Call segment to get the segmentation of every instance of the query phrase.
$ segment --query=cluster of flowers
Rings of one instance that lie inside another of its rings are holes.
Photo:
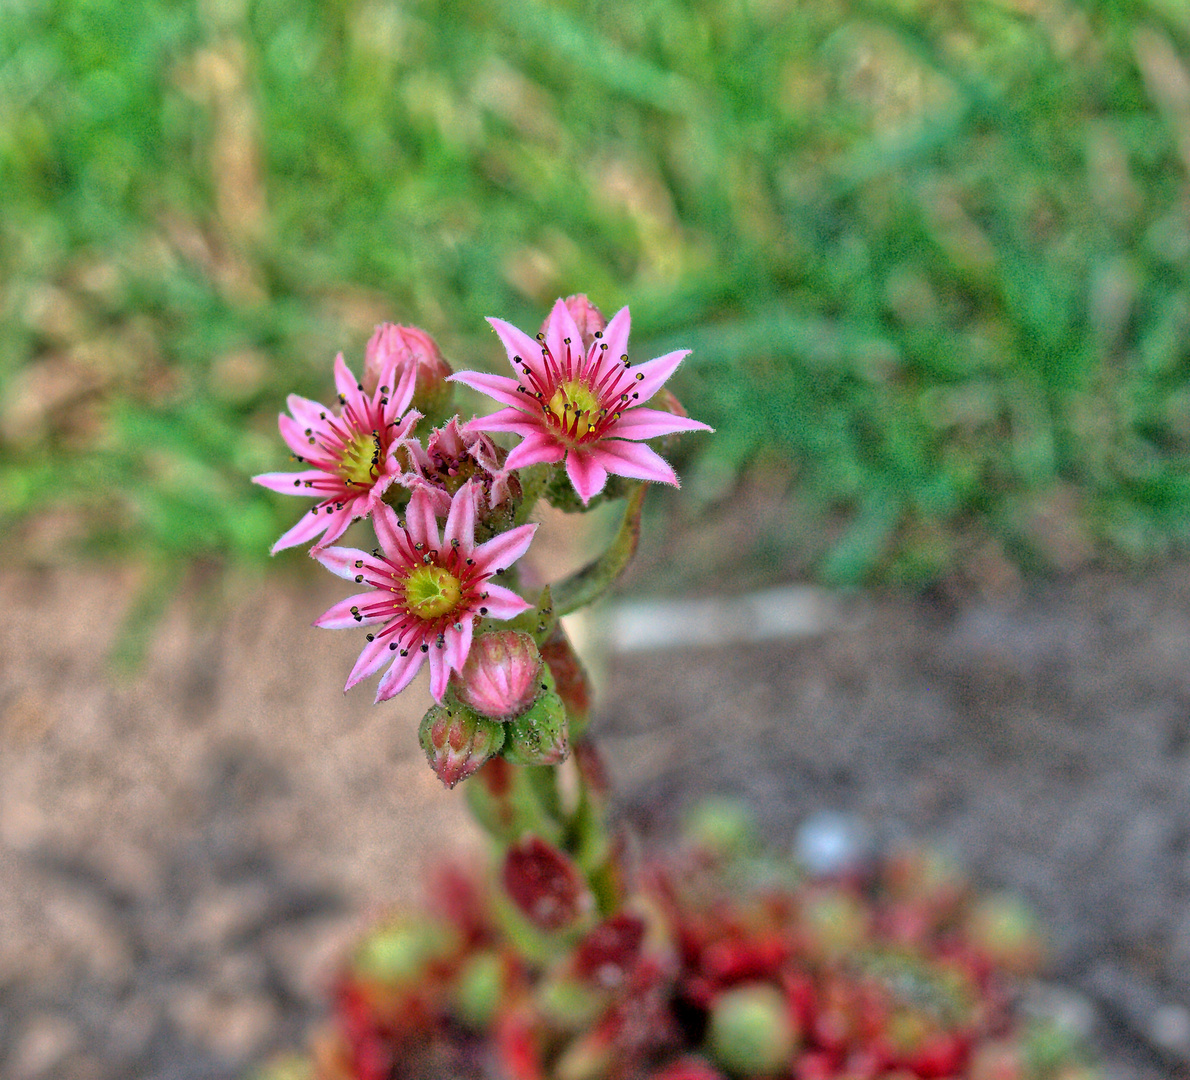
[[[970,1080],[1087,1080],[1092,1075],[1051,1031],[1022,1023],[1013,1009],[1012,975],[1031,972],[1041,952],[1031,922],[1009,901],[978,900],[946,864],[914,852],[828,878],[808,879],[755,849],[691,842],[633,875],[638,884],[613,914],[602,914],[581,873],[565,853],[533,835],[511,845],[486,881],[456,867],[442,871],[433,893],[433,912],[380,926],[363,942],[336,986],[334,1023],[315,1043],[313,1074],[318,1080],[711,1080],[754,1078],[863,1080],[966,1077]],[[480,776],[508,767],[495,761]]]
[[[420,739],[438,776],[450,787],[497,753],[519,764],[553,764],[567,754],[566,707],[556,685],[578,663],[555,624],[508,585],[496,583],[528,549],[537,526],[526,521],[538,496],[567,509],[587,508],[602,494],[625,494],[624,481],[678,483],[673,469],[646,441],[708,427],[688,417],[663,385],[688,352],[679,350],[634,366],[628,356],[630,313],[625,307],[608,322],[584,295],[558,301],[535,338],[500,319],[489,320],[508,354],[515,378],[468,371],[453,373],[431,338],[420,329],[384,324],[368,342],[362,379],[357,381],[340,355],[333,366],[338,402],[333,408],[292,394],[278,422],[282,436],[303,470],[259,475],[254,481],[274,491],[316,498],[317,504],[277,541],[273,551],[313,542],[310,554],[329,570],[364,589],[332,606],[315,624],[328,629],[368,627],[365,644],[347,680],[347,689],[383,670],[375,701],[385,701],[405,689],[425,664],[436,703],[421,726]],[[502,408],[464,423],[454,415],[428,433],[424,443],[415,433],[419,421],[444,418],[454,381],[491,396]],[[335,545],[353,522],[368,518],[379,545],[371,550]],[[520,441],[507,451],[490,434],[513,433]],[[527,628],[498,629],[492,624],[520,617]]]

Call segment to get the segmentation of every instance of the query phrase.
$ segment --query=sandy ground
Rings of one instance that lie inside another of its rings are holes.
[[[421,683],[387,707],[372,707],[368,691],[339,692],[360,642],[308,626],[341,593],[334,579],[277,580],[243,588],[230,611],[203,617],[191,596],[168,612],[141,670],[121,681],[105,660],[128,600],[131,571],[63,569],[1,573],[0,678],[0,1076],[13,1079],[230,1078],[274,1050],[299,1044],[303,1027],[320,1012],[326,977],[351,936],[386,905],[418,895],[418,867],[432,851],[476,842],[457,795],[442,790],[421,759],[414,731],[428,694]],[[980,604],[949,611],[901,598],[852,599],[834,629],[793,642],[613,656],[604,665],[598,721],[626,817],[662,842],[687,801],[708,792],[739,794],[755,807],[773,843],[786,846],[806,815],[825,808],[850,813],[882,844],[907,837],[953,850],[985,888],[1014,888],[1032,901],[1053,936],[1052,999],[1094,1040],[1115,1080],[1190,1077],[1190,565],[1173,565],[1142,579],[1090,574],[999,606]]]

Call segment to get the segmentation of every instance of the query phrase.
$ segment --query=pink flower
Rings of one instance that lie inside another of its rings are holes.
[[[340,403],[340,413],[295,394],[286,399],[291,415],[279,415],[280,433],[298,461],[313,467],[296,473],[280,472],[255,476],[252,481],[280,493],[315,497],[321,501],[271,547],[272,553],[309,541],[322,534],[321,545],[329,544],[342,535],[352,521],[374,512],[384,493],[401,471],[395,452],[421,414],[409,410],[415,384],[416,368],[410,364],[398,374],[395,358],[387,365],[371,395],[366,393],[350,373],[341,354],[335,360],[334,375]]]
[[[673,468],[642,441],[680,431],[711,430],[706,424],[644,406],[676,369],[689,350],[678,350],[632,368],[626,352],[630,326],[629,309],[623,307],[602,330],[594,332],[590,349],[582,347],[583,337],[565,301],[559,299],[552,309],[544,332],[535,340],[503,320],[488,319],[503,343],[518,379],[475,372],[460,372],[451,377],[499,401],[507,407],[468,423],[469,430],[513,432],[523,437],[504,463],[506,470],[564,460],[568,475],[584,504],[604,488],[609,474],[678,485]]]
[[[483,433],[462,430],[457,416],[430,433],[425,450],[415,437],[405,442],[412,468],[400,477],[401,484],[411,490],[424,489],[434,498],[436,515],[444,518],[448,512],[452,496],[464,482],[474,479],[480,486],[480,513],[494,509],[514,495],[519,496],[521,492],[519,483],[501,463],[503,452]]]
[[[442,703],[451,670],[460,671],[469,654],[476,617],[509,619],[531,606],[513,591],[489,582],[526,552],[537,525],[518,526],[477,547],[474,540],[477,490],[470,482],[456,492],[440,539],[432,498],[424,489],[412,492],[403,524],[389,505],[378,503],[372,519],[380,545],[377,554],[342,547],[316,548],[311,554],[338,576],[369,586],[369,590],[334,604],[314,625],[334,630],[360,625],[380,625],[378,632],[368,634],[368,641],[350,674],[345,689],[349,689],[391,662],[377,689],[376,702],[387,700],[405,688],[428,658],[431,675],[431,694]]]
[[[413,396],[413,406],[425,415],[445,407],[449,400],[451,388],[446,382],[451,373],[451,369],[431,336],[421,329],[383,322],[377,327],[365,350],[365,361],[362,382],[365,392],[372,392],[379,383],[385,381],[383,377],[389,365],[395,363],[400,371],[410,366],[416,371],[416,383]]]

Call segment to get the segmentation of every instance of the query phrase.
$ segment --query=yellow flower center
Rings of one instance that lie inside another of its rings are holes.
[[[405,599],[409,612],[424,620],[431,621],[451,612],[461,600],[461,582],[448,571],[438,566],[430,565],[416,568],[408,576],[405,583]]]
[[[337,471],[347,484],[368,487],[374,482],[379,471],[381,447],[379,435],[374,432],[370,433],[359,432],[343,450]]]
[[[548,410],[559,423],[564,433],[574,439],[582,439],[593,429],[600,410],[599,401],[585,382],[574,380],[570,380],[560,383],[548,403]]]

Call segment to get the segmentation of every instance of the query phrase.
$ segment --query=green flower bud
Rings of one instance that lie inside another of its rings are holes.
[[[470,957],[457,976],[455,992],[455,1010],[460,1020],[469,1027],[485,1032],[490,1026],[503,997],[505,978],[505,962],[499,954],[494,952],[481,952]]]
[[[543,690],[530,708],[505,724],[506,734],[502,754],[509,763],[520,765],[552,765],[563,761],[569,753],[568,731],[566,710],[554,687],[553,679],[547,667],[542,669]]]
[[[776,987],[766,984],[753,984],[738,987],[721,994],[712,1006],[708,1039],[710,1051],[717,1062],[730,1071],[748,1076],[766,1076],[788,1067],[797,1042],[797,1033],[787,1002]]]
[[[447,788],[451,788],[478,770],[481,765],[500,750],[505,738],[504,724],[480,716],[462,704],[453,704],[446,706],[434,706],[424,716],[419,727],[419,741],[434,772]]]

